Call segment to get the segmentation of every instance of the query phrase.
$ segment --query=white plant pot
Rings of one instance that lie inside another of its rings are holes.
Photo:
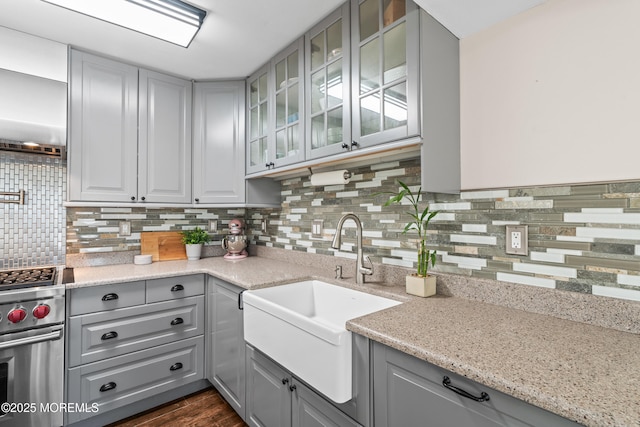
[[[429,275],[425,277],[421,277],[416,275],[407,275],[406,278],[406,292],[409,294],[418,296],[423,297],[428,297],[436,294],[436,276]]]
[[[186,244],[185,247],[186,247],[186,251],[187,259],[190,260],[199,260],[201,256],[201,253],[203,244]]]

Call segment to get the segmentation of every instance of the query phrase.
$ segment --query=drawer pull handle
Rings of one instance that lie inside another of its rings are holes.
[[[182,318],[178,317],[174,319],[169,323],[173,326],[175,326],[184,323],[184,320]]]
[[[118,337],[118,333],[115,331],[111,331],[107,333],[106,333],[101,336],[101,340],[106,340],[113,339]]]
[[[480,397],[474,395],[458,387],[451,385],[451,381],[448,376],[444,376],[442,382],[443,386],[449,389],[462,396],[478,402],[490,401],[489,395],[485,392],[481,392]]]
[[[183,364],[179,362],[174,364],[170,367],[170,371],[175,371],[183,368]]]
[[[111,382],[104,384],[100,387],[99,391],[102,392],[104,392],[115,389],[117,385],[116,384],[115,382]]]
[[[114,293],[107,293],[109,294],[105,294],[102,298],[102,301],[111,301],[119,299],[119,298],[118,294]]]
[[[184,286],[181,284],[176,284],[171,288],[171,292],[175,292],[182,291],[184,290]]]

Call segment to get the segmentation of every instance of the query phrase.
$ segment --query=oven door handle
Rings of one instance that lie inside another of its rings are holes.
[[[0,350],[8,349],[23,345],[28,345],[48,341],[57,340],[62,337],[62,329],[61,329],[45,334],[15,339],[0,343]]]

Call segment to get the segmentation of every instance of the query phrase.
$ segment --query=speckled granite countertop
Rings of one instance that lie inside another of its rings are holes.
[[[408,297],[402,288],[366,284],[365,289],[406,301],[401,305],[347,322],[347,329],[479,382],[487,386],[588,426],[640,426],[640,335],[628,333],[456,297],[434,297],[425,299]],[[327,271],[266,258],[252,257],[239,261],[229,261],[216,257],[195,261],[167,261],[144,266],[128,264],[75,269],[75,283],[66,285],[71,288],[199,273],[210,274],[247,289],[254,289],[310,278],[325,278]],[[358,289],[362,286],[349,286]]]

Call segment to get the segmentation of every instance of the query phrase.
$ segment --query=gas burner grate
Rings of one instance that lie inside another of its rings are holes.
[[[30,268],[28,269],[14,270],[4,271],[0,271],[0,289],[12,289],[39,286],[49,286],[54,284],[56,272],[56,268]]]

